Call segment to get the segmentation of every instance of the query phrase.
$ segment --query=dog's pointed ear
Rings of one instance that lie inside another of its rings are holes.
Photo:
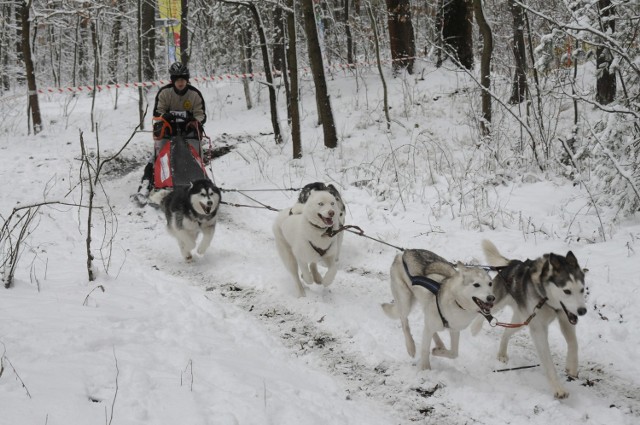
[[[562,267],[561,260],[561,256],[559,256],[553,253],[549,253],[549,263],[553,269],[559,269]]]
[[[193,181],[192,181],[189,183],[190,187],[189,185],[189,190],[193,188],[194,184],[193,186]]]
[[[568,251],[568,252],[566,255],[566,259],[568,263],[572,266],[577,267],[579,267],[577,258],[575,256],[572,252],[573,251]]]

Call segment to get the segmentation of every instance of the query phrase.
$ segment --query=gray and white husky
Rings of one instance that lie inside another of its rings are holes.
[[[328,190],[311,190],[304,203],[298,202],[294,207],[285,209],[280,211],[273,225],[273,231],[278,252],[286,268],[293,278],[296,285],[296,295],[300,297],[305,296],[305,290],[300,279],[300,274],[305,283],[310,284],[315,283],[327,286],[333,282],[337,272],[336,258],[339,252],[342,239],[333,236],[332,232],[339,220],[340,212],[343,205]],[[318,263],[328,268],[325,275],[321,276],[318,270]]]
[[[557,317],[561,331],[567,343],[566,372],[572,378],[578,377],[578,346],[575,327],[578,321],[578,316],[586,315],[584,271],[580,267],[574,254],[570,251],[564,256],[552,253],[546,254],[534,260],[510,260],[501,255],[493,243],[485,239],[482,247],[489,264],[501,268],[493,280],[496,299],[496,312],[508,304],[513,310],[512,322],[516,324],[525,323],[529,318],[528,327],[540,360],[556,398],[563,399],[570,395],[560,382],[552,358],[548,338],[548,326]],[[501,338],[498,359],[504,362],[508,361],[507,349],[510,338],[520,327],[506,328]],[[482,325],[482,319],[473,324],[472,333],[477,333]]]
[[[478,313],[489,314],[493,304],[494,298],[491,278],[483,268],[467,267],[460,263],[455,266],[436,254],[427,250],[409,249],[396,256],[391,266],[390,273],[391,289],[394,299],[394,303],[386,303],[381,306],[390,318],[400,318],[407,351],[411,357],[415,357],[416,349],[409,325],[408,317],[416,301],[422,310],[424,317],[424,326],[419,369],[431,369],[430,360],[430,352],[432,337],[436,344],[431,353],[436,356],[454,358],[458,356],[460,331],[469,326]],[[437,332],[449,329],[451,341],[451,349],[447,350]]]
[[[209,179],[200,179],[190,183],[189,187],[176,188],[162,200],[162,207],[166,217],[168,232],[177,239],[181,254],[188,261],[193,260],[192,251],[196,246],[198,235],[203,234],[197,250],[198,255],[203,255],[209,246],[214,235],[216,225],[218,208],[221,200],[221,193],[218,187]]]

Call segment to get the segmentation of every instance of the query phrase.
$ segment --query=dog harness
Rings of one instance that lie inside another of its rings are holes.
[[[310,246],[314,249],[314,251],[318,253],[321,257],[325,255],[331,247],[332,245],[332,243],[325,249],[320,248],[316,246],[310,241],[309,242]]]
[[[404,269],[411,282],[412,286],[420,286],[428,290],[435,295],[437,309],[443,324],[445,328],[449,328],[448,322],[443,315],[440,307],[438,294],[441,287],[441,283],[429,278],[425,276],[412,276],[409,272],[407,265],[403,257],[402,264],[403,262]]]

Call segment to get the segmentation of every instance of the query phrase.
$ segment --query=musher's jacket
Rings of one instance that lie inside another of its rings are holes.
[[[185,94],[179,95],[174,89],[174,84],[170,83],[162,87],[156,95],[153,115],[157,117],[162,115],[167,112],[176,111],[187,111],[193,114],[194,118],[202,124],[206,122],[206,118],[205,104],[201,92],[197,89],[189,84],[186,87]]]

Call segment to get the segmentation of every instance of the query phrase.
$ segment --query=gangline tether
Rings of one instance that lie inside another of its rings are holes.
[[[391,247],[403,252],[407,249],[384,241],[365,234],[365,233],[359,226],[353,225],[342,225],[334,231],[331,227],[326,230],[326,236],[333,237],[342,231],[346,231]],[[535,307],[532,314],[522,323],[511,323],[499,322],[490,314],[483,315],[489,324],[493,327],[517,328],[527,326],[531,320],[535,317],[537,312],[546,302],[548,298],[543,298]],[[260,206],[239,204],[222,201],[221,203],[235,207],[262,208],[277,212],[281,210],[265,204],[253,198],[245,193],[245,190],[231,189],[220,189],[227,192],[237,192],[241,194],[259,205]],[[481,268],[487,271],[497,271],[499,274],[506,266],[474,265],[476,264],[462,264],[466,267],[475,268]],[[257,189],[252,191],[270,191],[293,190],[300,190],[295,188],[287,188],[285,189]],[[454,267],[456,266],[452,263],[448,263]]]

